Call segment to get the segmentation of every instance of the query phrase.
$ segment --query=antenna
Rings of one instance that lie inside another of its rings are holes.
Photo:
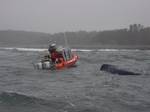
[[[66,47],[63,54],[63,58],[64,56],[66,61],[67,60],[71,59],[71,55],[72,57],[71,53],[71,49],[69,47],[67,38],[66,33],[65,31],[64,34],[65,46]]]
[[[65,46],[68,48],[69,47],[67,37],[65,31],[64,34]]]

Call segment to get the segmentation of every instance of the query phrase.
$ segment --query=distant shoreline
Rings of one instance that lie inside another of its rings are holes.
[[[133,45],[135,46],[127,45],[69,45],[70,48],[75,49],[133,49],[146,50],[150,50],[150,45],[135,45],[137,46]],[[48,45],[13,45],[9,44],[11,45],[6,44],[4,45],[0,44],[0,47],[13,48],[32,48],[43,49],[47,49],[48,47]]]
[[[5,31],[0,31],[0,47],[14,47],[33,48],[48,48],[49,44],[53,43],[54,42],[59,45],[65,46],[65,44],[66,40],[68,44],[71,48],[84,49],[142,49],[140,50],[150,49],[150,27],[143,27],[140,25],[135,25],[130,25],[130,28],[128,29],[123,29],[107,31],[103,31],[95,32],[97,31],[89,32],[84,31],[74,32],[67,32],[57,33],[52,35],[50,34],[38,32],[15,31],[11,30]]]

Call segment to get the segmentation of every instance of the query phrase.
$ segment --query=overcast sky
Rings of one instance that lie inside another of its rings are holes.
[[[5,30],[9,29],[13,30],[17,30],[36,31],[52,33],[68,31],[77,31],[82,30],[91,31],[95,30],[97,31],[102,30],[124,28],[129,26],[127,25],[134,23],[138,23],[142,24],[146,26],[150,26],[150,0],[0,0],[0,30]]]

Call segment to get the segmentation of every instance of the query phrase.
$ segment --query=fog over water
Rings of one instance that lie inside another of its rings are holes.
[[[150,0],[0,0],[0,112],[149,112],[150,110],[150,37],[150,13]],[[49,44],[55,42],[57,45],[68,46],[80,57],[75,67],[59,70],[36,70],[33,65],[41,60],[42,57],[47,51]],[[99,69],[104,65],[113,65],[117,68],[102,71]],[[114,71],[128,71],[123,75],[119,75],[119,72],[111,72]],[[145,25],[141,29],[133,27],[131,24],[140,26]],[[126,74],[132,72],[139,75],[132,75]]]
[[[36,31],[43,32],[52,33],[68,31],[74,31],[85,30],[89,31],[94,30],[104,30],[122,28],[128,27],[129,24],[138,23],[142,24],[146,26],[150,26],[150,21],[149,23],[150,17],[149,13],[150,7],[149,8],[150,1],[148,0],[0,0],[0,30],[8,30],[6,29],[17,30]]]

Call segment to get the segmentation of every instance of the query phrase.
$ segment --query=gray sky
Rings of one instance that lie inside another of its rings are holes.
[[[129,26],[127,25],[134,23],[138,23],[142,24],[146,26],[150,26],[150,0],[0,0],[0,30],[5,30],[9,29],[13,30],[17,30],[36,31],[52,33],[68,31],[75,31],[84,30],[89,31],[98,30],[96,31],[103,30],[120,28],[124,28]]]

